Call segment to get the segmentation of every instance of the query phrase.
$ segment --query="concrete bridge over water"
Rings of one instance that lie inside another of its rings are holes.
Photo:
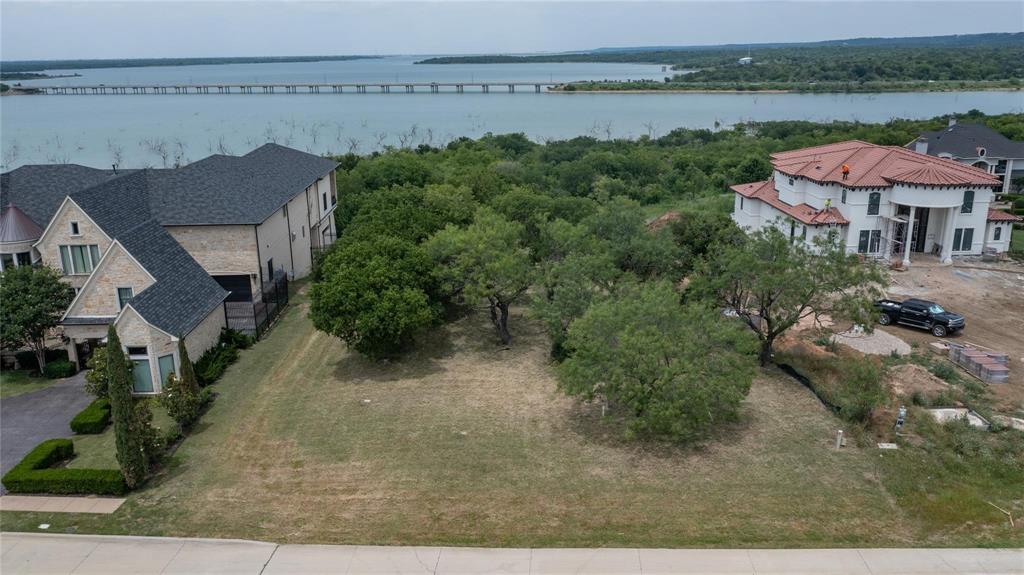
[[[16,86],[22,92],[47,95],[130,95],[163,94],[179,95],[192,94],[312,94],[369,93],[414,93],[418,91],[433,93],[452,93],[504,91],[509,93],[524,92],[539,93],[558,84],[553,82],[362,82],[354,83],[215,83],[155,85],[127,84],[66,85]]]

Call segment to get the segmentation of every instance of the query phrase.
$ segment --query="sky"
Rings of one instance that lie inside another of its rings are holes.
[[[892,37],[1024,31],[1024,2],[940,1],[907,2],[834,0],[797,2],[745,1],[561,1],[510,2],[506,1],[356,1],[352,2],[300,1],[249,2],[244,0],[176,2],[137,0],[131,2],[77,1],[73,2],[0,0],[0,60],[42,59],[291,55],[513,53],[578,50],[609,46],[706,45],[729,43],[794,42],[861,37]]]

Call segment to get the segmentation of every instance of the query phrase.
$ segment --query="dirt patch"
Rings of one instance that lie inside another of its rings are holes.
[[[871,333],[867,333],[862,330],[855,328],[834,336],[835,341],[839,342],[865,354],[876,355],[889,355],[894,352],[900,355],[909,355],[911,351],[911,346],[903,340],[889,333],[879,330],[875,330]]]
[[[893,392],[899,396],[909,397],[915,392],[920,392],[929,397],[933,397],[948,390],[950,385],[932,374],[924,367],[914,364],[904,364],[892,368],[889,372],[889,385]]]
[[[995,409],[1005,413],[1024,413],[1024,295],[1024,266],[1014,263],[988,264],[974,262],[968,267],[951,266],[943,267],[919,267],[893,276],[893,284],[889,291],[890,296],[899,299],[917,297],[935,301],[947,309],[965,315],[966,329],[946,339],[952,342],[975,345],[1007,353],[1010,359],[1010,375],[1007,383],[987,385]],[[879,329],[895,335],[922,349],[931,349],[929,344],[937,339],[926,331],[900,326],[890,326]]]

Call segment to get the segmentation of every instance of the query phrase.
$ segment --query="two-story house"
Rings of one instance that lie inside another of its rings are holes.
[[[741,227],[754,231],[768,225],[778,226],[792,237],[810,242],[817,236],[830,236],[845,244],[847,250],[878,258],[899,258],[904,266],[909,266],[914,253],[936,254],[942,263],[949,263],[954,256],[977,255],[986,250],[998,253],[1008,251],[1012,224],[1022,218],[988,207],[1001,180],[983,170],[946,159],[916,153],[900,147],[876,145],[860,141],[838,143],[772,154],[773,175],[769,180],[733,186],[735,202],[732,218]]]
[[[941,130],[923,133],[905,147],[922,154],[951,159],[986,171],[1002,180],[1000,192],[1005,194],[1010,192],[1013,179],[1024,177],[1024,142],[1013,141],[992,129],[980,124],[958,123],[955,118],[951,118],[947,127]]]
[[[120,171],[91,169],[80,166],[26,166],[3,175],[0,222],[11,222],[19,251],[31,246],[27,256],[16,256],[14,262],[44,263],[63,271],[64,279],[77,293],[61,323],[70,358],[82,365],[89,350],[102,341],[110,324],[114,324],[135,367],[136,393],[158,393],[168,373],[178,368],[177,343],[181,338],[193,360],[213,345],[228,321],[227,306],[234,303],[253,310],[260,302],[263,286],[284,274],[300,278],[310,273],[316,252],[334,243],[335,161],[269,143],[241,157],[216,155],[177,169]],[[61,172],[68,174],[68,186],[62,186]]]

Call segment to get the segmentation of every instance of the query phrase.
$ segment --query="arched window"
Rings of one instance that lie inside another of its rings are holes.
[[[961,213],[966,214],[972,213],[974,200],[975,192],[971,190],[964,191],[963,202],[961,208]]]
[[[881,194],[878,192],[873,192],[869,194],[867,213],[869,215],[879,215],[879,210],[880,200]]]

